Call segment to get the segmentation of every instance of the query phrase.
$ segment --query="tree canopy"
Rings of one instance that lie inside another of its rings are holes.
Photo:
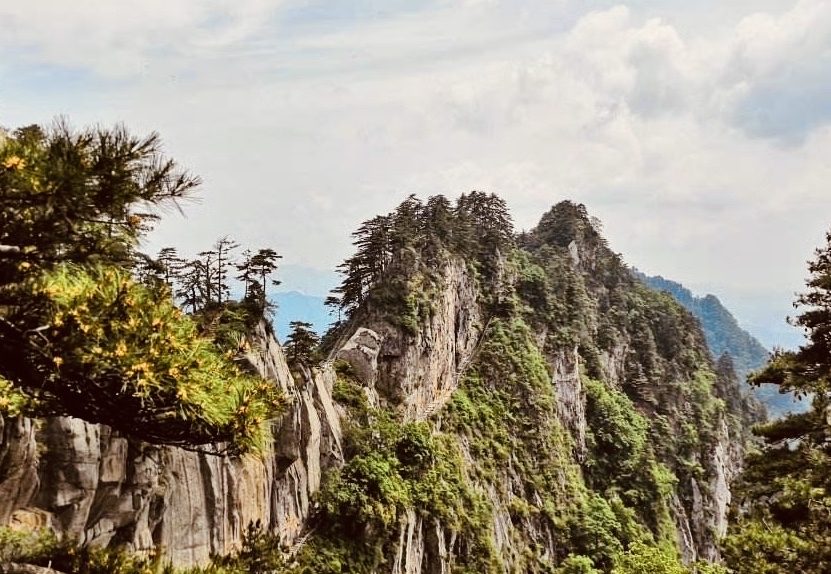
[[[725,552],[729,564],[738,574],[799,572],[812,573],[828,572],[831,568],[831,523],[827,520],[831,512],[831,422],[828,417],[831,398],[831,231],[826,235],[826,245],[816,251],[816,257],[808,266],[810,274],[805,292],[798,296],[795,305],[801,313],[791,322],[806,329],[807,343],[795,351],[777,351],[765,368],[750,377],[753,384],[772,383],[785,390],[812,397],[812,407],[807,413],[793,414],[758,427],[754,430],[767,443],[762,451],[748,459],[746,469],[738,490],[737,518],[725,543]]]
[[[294,362],[307,362],[312,358],[316,349],[320,342],[320,338],[314,331],[311,323],[302,321],[293,321],[289,323],[292,330],[285,342],[285,347],[289,359]]]
[[[389,278],[391,270],[400,269],[400,264],[415,257],[428,261],[443,249],[462,256],[480,266],[486,274],[490,272],[494,258],[514,241],[513,223],[505,201],[494,194],[474,191],[459,196],[454,207],[446,197],[439,195],[430,197],[425,204],[414,195],[408,196],[393,212],[364,221],[353,235],[356,251],[337,268],[344,277],[341,285],[334,290],[336,297],[330,298],[330,304],[339,304],[348,316],[367,300],[374,286]]]
[[[261,443],[266,420],[281,408],[285,399],[271,384],[240,372],[232,356],[198,334],[195,323],[178,309],[165,282],[141,283],[133,275],[138,243],[162,209],[178,206],[201,182],[163,155],[157,133],[138,139],[122,127],[74,130],[62,119],[47,129],[33,126],[16,130],[0,144],[0,408],[0,412],[70,415],[105,424],[134,437],[157,443],[189,445],[228,441],[231,451],[244,451]],[[175,254],[165,253],[169,264]],[[221,257],[227,258],[228,244]]]

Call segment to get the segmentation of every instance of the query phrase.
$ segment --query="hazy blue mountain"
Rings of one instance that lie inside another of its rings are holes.
[[[333,271],[314,268],[296,264],[284,264],[279,267],[277,278],[281,281],[280,287],[282,292],[298,292],[302,295],[325,297],[333,288],[340,284],[341,278],[339,274]]]
[[[716,296],[709,294],[703,297],[698,297],[681,284],[658,276],[648,276],[635,270],[636,277],[653,289],[668,292],[683,306],[689,310],[700,322],[713,358],[717,359],[725,352],[731,356],[737,375],[744,381],[749,373],[763,366],[768,360],[769,352],[756,338],[741,327],[733,315],[724,307]],[[752,392],[766,407],[770,416],[776,417],[790,411],[803,411],[809,406],[796,400],[789,394],[779,394],[777,386],[765,385],[760,388],[753,388]]]
[[[296,320],[310,322],[317,334],[322,335],[336,318],[330,315],[331,309],[324,305],[325,297],[305,294],[297,291],[275,293],[270,300],[278,306],[274,316],[274,326],[279,342],[284,342],[290,330],[289,323]]]

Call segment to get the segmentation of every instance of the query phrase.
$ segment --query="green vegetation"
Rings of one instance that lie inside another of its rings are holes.
[[[289,324],[292,330],[284,344],[290,361],[307,363],[313,360],[317,348],[320,342],[320,338],[312,329],[312,324],[307,322],[299,321],[293,321]]]
[[[398,527],[406,512],[415,512],[433,520],[438,520],[447,531],[464,534],[466,538],[458,559],[471,567],[485,565],[493,560],[493,551],[485,534],[488,529],[488,504],[481,493],[471,488],[457,444],[451,435],[432,432],[428,423],[401,423],[392,412],[381,409],[368,412],[366,423],[349,427],[344,442],[348,460],[344,466],[330,472],[319,495],[323,531],[317,538],[316,544],[329,544],[336,540],[342,552],[364,547],[372,551],[363,560],[369,568],[378,568],[391,551]]]
[[[190,446],[224,441],[235,454],[262,447],[268,438],[268,420],[284,406],[284,397],[270,384],[241,373],[233,362],[242,335],[228,337],[241,315],[229,307],[225,290],[226,268],[233,243],[226,239],[217,242],[217,262],[204,285],[215,288],[196,321],[182,315],[160,275],[170,280],[175,254],[168,249],[161,258],[168,266],[156,265],[157,275],[148,272],[152,261],[136,252],[136,245],[157,218],[153,211],[183,200],[200,182],[162,156],[158,135],[136,139],[123,128],[74,131],[63,121],[46,130],[33,126],[15,131],[0,147],[0,392],[0,409],[9,414],[65,414],[108,425],[133,437],[156,443]]]
[[[677,556],[664,550],[639,543],[633,543],[628,551],[619,556],[611,574],[685,574],[690,571],[682,565]]]
[[[392,213],[365,221],[353,235],[356,253],[344,261],[338,268],[345,278],[329,300],[331,305],[338,305],[349,318],[366,303],[370,309],[387,313],[391,322],[413,335],[418,325],[431,315],[431,296],[440,285],[435,272],[442,267],[449,253],[462,253],[471,257],[481,269],[491,274],[495,271],[500,251],[513,244],[513,227],[504,200],[494,195],[475,191],[459,197],[454,207],[444,196],[433,196],[424,204],[411,195]]]
[[[781,393],[775,385],[759,385],[750,388],[745,382],[748,375],[764,366],[770,358],[770,354],[758,340],[741,328],[733,316],[715,296],[696,297],[682,285],[659,276],[649,277],[635,270],[634,275],[651,288],[669,293],[699,320],[711,353],[720,362],[725,359],[730,361],[745,394],[749,393],[760,403],[757,410],[764,408],[769,416],[776,418],[787,412],[799,412],[808,407],[807,402],[797,402],[791,393]],[[760,421],[764,413],[751,411],[752,419],[748,424]]]
[[[831,566],[831,532],[828,519],[831,508],[831,453],[828,448],[831,429],[828,417],[831,386],[831,306],[831,233],[828,233],[826,246],[816,251],[816,259],[810,263],[806,292],[796,298],[800,313],[793,322],[806,330],[809,342],[797,351],[782,351],[775,353],[770,363],[750,379],[753,384],[774,384],[785,390],[812,397],[812,408],[804,413],[790,415],[782,419],[758,427],[754,430],[766,443],[762,451],[748,458],[744,474],[738,486],[733,521],[723,547],[727,563],[737,574],[798,572],[811,573],[827,572]]]
[[[345,278],[328,303],[339,307],[344,320],[324,338],[330,346],[366,318],[399,330],[402,345],[431,339],[430,321],[448,269],[462,270],[476,293],[481,332],[471,359],[456,357],[455,392],[428,420],[405,420],[398,396],[382,396],[374,407],[348,363],[337,362],[333,397],[348,414],[343,440],[344,464],[325,473],[305,544],[291,551],[253,524],[239,553],[217,559],[201,572],[375,572],[389,570],[407,525],[418,519],[451,557],[427,556],[425,560],[446,560],[452,574],[519,572],[534,574],[690,572],[680,561],[673,512],[704,513],[715,444],[730,438],[742,442],[743,402],[728,364],[714,369],[695,319],[670,298],[642,286],[608,247],[583,206],[564,201],[554,207],[534,230],[516,237],[503,200],[475,191],[452,203],[440,195],[422,202],[411,196],[392,213],[366,221],[355,234],[356,253],[340,266]],[[96,253],[63,260],[70,247],[54,248],[54,262],[30,261],[42,248],[24,246],[0,261],[16,274],[2,289],[0,361],[0,390],[8,413],[30,409],[79,415],[154,442],[188,445],[231,439],[235,453],[259,447],[268,418],[284,404],[272,385],[240,373],[231,360],[245,345],[245,334],[267,311],[265,289],[278,257],[273,251],[246,252],[241,263],[233,264],[234,242],[226,237],[188,263],[169,248],[136,268],[132,244],[140,234],[129,226],[115,244],[95,245]],[[22,157],[23,133],[4,152],[0,191],[17,193],[30,160]],[[296,321],[285,348],[297,365],[314,361],[318,340],[308,324]],[[84,549],[87,563],[109,562],[126,574],[154,567],[152,561]],[[154,183],[175,199],[192,181],[171,173]],[[229,273],[235,266],[246,289],[243,302],[229,302]],[[67,560],[80,551],[55,547],[46,552],[79,571],[99,571]],[[712,543],[713,533],[696,523],[693,544]],[[159,159],[126,178],[135,188]],[[1,361],[13,353],[26,355],[25,368]],[[104,202],[94,220],[110,219],[121,225]],[[81,157],[74,177],[83,182],[89,160]],[[21,243],[22,231],[0,238],[13,247]],[[49,147],[52,135],[42,135],[31,148]],[[177,309],[176,301],[193,312],[190,318]],[[395,360],[393,352],[379,356],[379,362]],[[699,572],[719,572],[716,567],[701,565]],[[138,201],[127,194],[121,204]]]
[[[173,568],[164,568],[159,561],[152,558],[136,556],[122,550],[114,550],[82,547],[71,541],[59,541],[47,530],[28,532],[0,526],[0,572],[4,572],[8,564],[17,562],[48,567],[69,574],[173,574]]]
[[[720,357],[725,353],[730,354],[741,380],[747,374],[763,366],[769,360],[769,353],[758,340],[741,328],[736,320],[715,296],[696,297],[682,285],[659,276],[649,277],[641,273],[635,272],[636,277],[654,289],[668,292],[683,306],[699,319],[709,347],[714,357]]]
[[[501,572],[507,564],[522,572],[637,572],[642,571],[689,572],[680,562],[670,501],[675,494],[692,513],[696,492],[706,492],[711,454],[723,422],[740,441],[744,403],[736,392],[737,381],[726,367],[714,376],[706,345],[694,319],[668,296],[651,291],[635,281],[618,256],[609,251],[583,207],[565,202],[549,211],[536,229],[519,237],[516,247],[499,204],[491,203],[494,218],[484,213],[487,196],[460,197],[453,209],[444,198],[432,198],[424,205],[411,197],[391,215],[370,220],[356,233],[358,252],[341,267],[346,276],[338,300],[353,322],[372,314],[416,337],[432,315],[431,298],[442,286],[440,271],[455,258],[463,259],[480,292],[478,302],[487,319],[476,353],[443,411],[436,414],[441,430],[419,423],[402,423],[392,409],[370,409],[361,385],[340,366],[334,394],[361,427],[348,430],[347,465],[331,473],[321,493],[323,531],[313,538],[342,564],[363,555],[357,572],[376,570],[396,547],[399,530],[407,513],[417,512],[453,531],[456,542],[454,567],[460,572]],[[552,385],[552,365],[570,354],[579,348],[581,379],[572,383],[585,392],[585,447],[575,443],[575,431],[562,418],[559,392],[571,392]],[[495,548],[493,527],[499,507],[509,509],[509,536],[523,551],[517,556]],[[489,223],[507,233],[493,233],[486,244],[473,242],[470,230]],[[527,543],[545,532],[558,541],[555,555],[544,555],[542,546]],[[609,358],[622,346],[629,349],[617,372],[610,371]],[[435,215],[439,232],[434,238],[422,232]],[[477,218],[469,215],[470,204],[481,201]]]
[[[588,379],[584,383],[586,387],[587,435],[586,439],[588,453],[584,463],[585,475],[588,485],[621,507],[636,514],[639,523],[645,525],[660,540],[668,542],[676,535],[669,508],[669,498],[676,487],[677,477],[662,463],[657,461],[651,445],[648,420],[636,411],[632,402],[624,393],[610,389],[600,382]]]

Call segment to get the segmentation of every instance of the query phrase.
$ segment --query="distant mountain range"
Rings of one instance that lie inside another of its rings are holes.
[[[277,307],[274,317],[274,325],[278,340],[284,342],[291,330],[289,324],[293,321],[303,321],[311,323],[316,334],[322,335],[337,318],[336,313],[332,315],[333,310],[324,305],[325,297],[310,295],[297,291],[275,293],[270,299]]]
[[[725,308],[717,297],[711,294],[698,297],[682,284],[657,276],[648,276],[638,271],[634,271],[635,276],[651,288],[669,293],[698,319],[713,357],[717,359],[725,352],[730,354],[738,376],[743,382],[751,372],[760,368],[767,362],[770,353],[755,337],[741,327],[729,310]],[[299,291],[277,292],[271,299],[277,306],[273,324],[279,341],[284,341],[290,332],[289,322],[299,320],[311,323],[315,331],[321,336],[336,319],[332,310],[324,305],[325,297],[309,295]],[[766,385],[760,388],[747,387],[766,408],[771,417],[777,417],[788,412],[805,410],[808,405],[795,400],[792,395],[779,393],[777,387]]]
[[[718,359],[725,352],[730,354],[739,378],[744,381],[751,372],[760,368],[766,363],[770,355],[769,351],[752,335],[740,327],[734,316],[724,307],[716,296],[709,294],[703,297],[698,297],[681,284],[658,276],[648,276],[638,271],[634,271],[635,276],[651,288],[661,291],[666,291],[699,320],[707,342],[714,359]],[[788,412],[807,410],[808,405],[795,399],[792,395],[779,393],[778,388],[772,385],[764,385],[758,388],[747,386],[756,397],[766,408],[770,417],[777,417]]]

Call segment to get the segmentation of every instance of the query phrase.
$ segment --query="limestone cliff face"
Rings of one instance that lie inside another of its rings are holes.
[[[706,348],[694,320],[679,307],[633,283],[627,270],[581,218],[555,216],[527,237],[527,252],[500,253],[479,266],[450,251],[420,260],[417,249],[407,253],[417,261],[400,285],[419,285],[429,294],[405,292],[405,302],[426,301],[417,313],[401,318],[402,310],[371,303],[352,315],[325,364],[291,373],[279,345],[263,326],[252,337],[246,360],[292,399],[290,409],[273,425],[274,448],[264,457],[239,459],[130,441],[104,427],[69,418],[0,420],[0,522],[47,526],[82,543],[164,551],[176,565],[195,564],[238,547],[247,524],[258,520],[287,546],[299,541],[314,516],[317,534],[342,537],[328,551],[352,550],[383,557],[366,571],[398,574],[549,572],[570,553],[592,556],[625,541],[621,520],[662,541],[675,540],[686,562],[718,559],[716,537],[725,531],[731,481],[741,463],[743,438],[734,415],[717,398]],[[359,484],[329,508],[316,507],[312,497],[351,461],[348,429],[373,424],[373,415],[358,416],[347,403],[332,400],[345,362],[371,412],[382,412],[398,425],[441,439],[444,451],[458,457],[452,472],[427,480],[423,452],[384,453],[383,464],[366,465],[345,476]],[[420,508],[400,492],[421,479],[418,485],[448,498],[452,510]],[[607,455],[628,464],[627,455],[641,457],[627,479],[595,474]],[[598,414],[588,397],[592,388],[611,410]],[[337,505],[368,504],[372,518],[360,524],[361,509]],[[632,433],[636,440],[617,444],[616,430]],[[375,501],[349,500],[360,489]],[[637,441],[649,441],[648,449],[633,450]],[[394,516],[380,525],[377,516]]]
[[[472,359],[484,326],[481,311],[476,303],[477,293],[464,261],[454,258],[444,267],[439,281],[442,286],[432,302],[433,311],[428,321],[414,333],[408,333],[385,320],[378,314],[369,315],[366,321],[354,327],[353,333],[342,347],[334,352],[334,359],[344,360],[352,364],[371,396],[378,397],[400,409],[405,420],[426,420],[440,409],[456,388],[459,376]]]
[[[324,368],[305,373],[299,383],[291,376],[280,347],[262,326],[253,338],[249,359],[264,376],[282,387],[293,400],[288,411],[274,425],[274,448],[262,458],[248,457],[240,459],[130,441],[111,432],[108,427],[62,417],[37,420],[23,418],[2,420],[0,450],[0,524],[20,523],[31,526],[46,526],[89,545],[123,545],[138,551],[162,550],[178,565],[206,562],[212,553],[226,553],[238,547],[247,524],[258,520],[289,545],[299,536],[311,509],[311,495],[319,488],[322,467],[340,461],[340,422],[330,396],[334,373]]]
[[[610,477],[590,478],[592,466],[605,455],[597,435],[610,429],[592,428],[589,419],[620,414],[591,414],[584,381],[592,379],[627,402],[645,421],[654,467],[674,483],[673,491],[657,506],[659,517],[634,502],[626,503],[658,537],[675,541],[686,563],[718,560],[717,538],[725,531],[731,481],[740,468],[744,438],[738,413],[728,411],[713,382],[712,367],[704,340],[692,317],[666,298],[635,285],[626,268],[579,214],[565,223],[554,217],[526,238],[529,251],[538,258],[535,268],[524,255],[513,261],[502,258],[484,281],[460,258],[449,257],[439,270],[438,291],[431,294],[431,312],[415,331],[397,325],[394,310],[377,310],[357,315],[332,358],[350,363],[372,406],[392,408],[405,421],[428,421],[436,433],[453,437],[464,464],[464,473],[488,513],[487,525],[478,524],[495,556],[481,571],[542,571],[574,550],[591,553],[593,532],[584,535],[581,523],[594,521],[591,498],[626,489]],[[387,559],[379,571],[407,574],[449,572],[470,554],[470,534],[418,508],[400,510],[394,532],[382,546]],[[481,447],[498,448],[498,442],[484,440],[481,428],[461,430],[444,411],[457,392],[465,392],[464,376],[473,364],[477,380],[491,396],[509,397],[504,421],[516,434],[514,448],[528,450],[522,455],[506,452],[492,470],[493,456]],[[502,352],[521,354],[532,372],[501,371],[488,362],[501,362],[493,347],[485,359],[481,355],[483,340],[492,345],[522,331],[505,333],[519,323],[531,331]],[[527,378],[540,372],[535,360],[544,361],[547,383],[535,387]],[[557,508],[573,506],[571,518]],[[613,493],[610,504],[622,504]]]
[[[351,363],[373,404],[385,403],[401,412],[404,420],[432,420],[438,430],[443,427],[442,407],[458,387],[466,368],[475,358],[491,317],[481,305],[482,297],[462,260],[452,260],[443,271],[440,289],[430,318],[415,332],[406,332],[385,319],[383,314],[371,314],[352,326],[351,335],[333,357]],[[675,526],[677,543],[687,564],[700,559],[718,561],[717,537],[725,532],[730,482],[738,470],[742,454],[742,438],[728,422],[730,413],[718,412],[716,436],[689,457],[706,471],[704,480],[681,477],[685,482],[671,498],[669,508],[671,521]],[[515,512],[517,504],[542,505],[539,493],[529,492],[528,479],[509,462],[490,483],[478,483],[491,510],[490,539],[507,573],[521,567],[529,545],[533,545],[540,560],[554,562],[563,547],[562,534],[540,517]],[[408,509],[400,516],[396,532],[385,550],[393,557],[385,568],[396,574],[449,572],[462,551],[463,542],[460,535],[435,518]],[[552,414],[567,433],[575,469],[587,457],[587,405],[583,379],[586,361],[576,346],[554,345],[543,352],[556,401]],[[624,388],[640,366],[632,351],[633,340],[623,339],[599,351],[597,374],[611,390]],[[468,437],[460,433],[456,438],[471,481],[476,483],[474,468],[482,463],[470,449]],[[652,403],[664,399],[653,399],[644,410],[661,410]],[[546,340],[544,331],[533,336],[538,343]],[[563,471],[560,478],[565,481],[576,478]]]

